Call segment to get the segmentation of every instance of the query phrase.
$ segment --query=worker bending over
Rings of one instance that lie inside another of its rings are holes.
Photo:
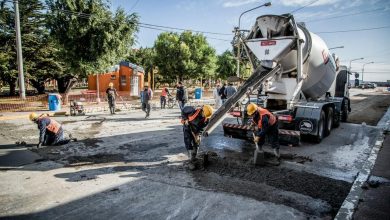
[[[195,108],[191,106],[187,106],[183,107],[182,112],[182,120],[185,146],[188,152],[191,163],[195,161],[199,145],[200,145],[201,137],[204,128],[206,127],[213,112],[213,108],[209,105],[205,105],[200,108],[195,109]]]
[[[266,109],[259,107],[254,103],[250,103],[247,107],[247,114],[251,116],[253,115],[252,119],[255,126],[255,135],[254,142],[258,143],[260,149],[264,145],[265,141],[265,136],[268,136],[269,140],[274,151],[275,157],[278,158],[280,157],[279,150],[278,124],[278,118]]]
[[[71,140],[76,141],[78,140],[74,138],[70,139],[65,139],[64,136],[64,132],[62,126],[56,121],[47,116],[41,115],[42,116],[38,116],[36,113],[32,113],[29,115],[29,119],[38,125],[38,128],[40,131],[39,143],[38,143],[37,147],[55,145],[61,145],[69,143]]]

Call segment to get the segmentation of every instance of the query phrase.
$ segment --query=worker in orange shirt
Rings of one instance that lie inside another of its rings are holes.
[[[278,158],[280,157],[279,148],[278,124],[278,118],[266,109],[261,107],[258,107],[255,103],[250,103],[247,107],[247,114],[252,117],[252,121],[255,126],[255,135],[254,142],[259,144],[258,145],[260,149],[265,143],[265,136],[269,136],[268,137],[271,143],[271,145],[274,150],[275,157]]]
[[[78,140],[70,136],[71,139],[68,139],[64,138],[64,132],[62,126],[56,121],[48,116],[43,115],[39,116],[35,113],[31,113],[29,116],[29,119],[38,125],[38,128],[40,132],[39,141],[38,145],[37,146],[38,148],[42,146],[61,145],[69,143],[71,140],[76,141]]]

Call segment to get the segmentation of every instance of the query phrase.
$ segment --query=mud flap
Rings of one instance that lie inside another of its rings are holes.
[[[300,132],[298,131],[293,130],[289,130],[279,129],[279,143],[282,145],[289,145],[298,146],[300,143]]]
[[[224,136],[232,138],[240,139],[244,140],[253,141],[252,132],[250,126],[234,124],[226,123],[223,126]],[[279,129],[279,143],[282,145],[289,145],[298,146],[300,143],[300,131]]]
[[[232,138],[247,140],[253,140],[252,133],[251,129],[250,131],[250,126],[234,124],[225,123],[223,126],[224,136]]]

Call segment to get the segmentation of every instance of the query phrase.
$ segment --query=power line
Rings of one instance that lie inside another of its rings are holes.
[[[211,34],[215,35],[219,35],[230,36],[234,34],[223,33],[219,33],[215,32],[204,31],[188,29],[179,28],[166,26],[150,24],[146,23],[141,23],[140,21],[140,24],[148,26],[156,27],[160,28],[164,28],[176,30],[186,31],[190,31],[200,33]]]
[[[161,28],[152,27],[141,25],[139,25],[139,27],[148,29],[162,31],[167,32],[171,32],[171,30],[169,30]],[[218,40],[222,41],[231,42],[231,40],[218,38],[210,37],[209,36],[205,36],[206,38],[211,39]]]
[[[129,11],[129,12],[133,10],[137,5],[139,2],[139,0],[136,0],[136,1],[132,6]]]
[[[316,19],[307,21],[304,23],[316,22],[325,20],[329,20],[343,17],[351,16],[367,13],[378,11],[384,11],[384,9],[383,8],[379,8],[377,9],[364,11],[353,13],[341,15],[329,17],[328,18]]]
[[[326,34],[333,33],[337,33],[354,32],[363,31],[376,30],[381,29],[390,28],[390,26],[383,26],[381,27],[365,28],[359,29],[343,30],[331,31],[327,31],[315,32],[317,33]]]
[[[315,0],[313,1],[308,4],[298,8],[290,12],[292,14],[293,14],[298,11],[303,9],[319,1],[320,0]]]
[[[145,23],[139,22],[140,25],[144,25],[144,27],[148,26],[153,27],[156,29],[159,28],[163,28],[167,29],[185,31],[189,31],[197,33],[201,33],[205,34],[216,35],[230,36],[233,34],[224,33],[212,32],[208,31],[196,30],[180,28],[167,26],[151,24],[149,23]],[[72,15],[82,18],[89,18],[94,15],[91,14],[88,14],[80,12],[75,12],[67,10],[61,9],[53,9],[56,11],[61,11],[65,13],[65,14]],[[171,31],[169,30],[163,30],[166,31]],[[150,29],[152,29],[151,27]]]

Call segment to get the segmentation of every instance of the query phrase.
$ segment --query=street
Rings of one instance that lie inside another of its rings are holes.
[[[60,146],[31,149],[37,144],[38,132],[36,125],[24,118],[0,121],[0,188],[0,217],[15,219],[330,219],[335,217],[350,191],[355,179],[365,166],[377,141],[382,137],[382,131],[376,125],[390,106],[389,93],[378,90],[358,90],[352,98],[352,111],[349,117],[350,123],[343,123],[319,144],[302,141],[299,147],[281,146],[282,164],[277,166],[254,167],[253,160],[254,143],[224,137],[221,125],[208,137],[202,139],[201,152],[210,154],[209,165],[192,172],[186,167],[187,155],[184,146],[179,109],[152,110],[150,119],[144,119],[145,114],[139,110],[112,115],[101,113],[72,117],[55,117],[63,125],[66,133],[72,133],[79,141]],[[27,146],[15,145],[17,141],[25,141]],[[266,152],[271,153],[271,146],[266,146]],[[233,117],[226,121],[235,121]],[[363,106],[371,112],[363,110]]]

